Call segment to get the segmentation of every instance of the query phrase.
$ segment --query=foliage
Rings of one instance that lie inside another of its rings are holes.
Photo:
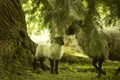
[[[83,12],[82,6],[82,4],[79,0],[74,2],[74,0],[68,1],[70,0],[51,0],[53,1],[49,0],[34,0],[32,3],[32,0],[27,0],[29,1],[25,4],[23,4],[23,8],[26,14],[26,19],[28,26],[28,33],[32,34],[31,33],[31,31],[34,30],[33,32],[36,33],[34,32],[38,33],[41,29],[47,28],[44,26],[48,26],[51,30],[52,35],[53,34],[56,33],[60,33],[58,34],[64,33],[64,32],[66,25],[68,25],[72,19],[79,18],[79,14],[77,14],[81,12],[79,11]],[[80,4],[79,6],[75,6],[76,4]],[[81,15],[82,18],[83,13]],[[64,23],[63,21],[64,19]],[[75,14],[77,15],[74,15]]]
[[[104,19],[106,23],[105,22],[106,26],[108,24],[116,25],[117,23],[117,27],[119,25],[120,11],[119,9],[120,5],[120,1],[118,0],[98,0],[99,4],[102,4],[103,9],[104,7],[103,11],[104,11],[104,9],[107,14]],[[107,11],[106,12],[106,10],[107,10]]]
[[[39,1],[39,5],[37,5],[34,6],[34,10],[35,10],[37,9],[35,8],[40,9],[38,8],[40,4],[41,5],[43,5],[41,12],[42,12],[42,16],[44,19],[44,24],[50,23],[49,24],[49,28],[51,29],[51,33],[54,37],[55,33],[57,33],[61,35],[63,35],[66,27],[67,26],[70,24],[70,21],[76,19],[74,18],[78,18],[79,20],[79,16],[80,14],[82,18],[83,13],[81,15],[80,12],[85,12],[84,11],[82,5],[81,0],[75,0],[77,1],[71,0],[72,1],[68,0],[49,0],[43,1],[45,0],[39,0]],[[36,4],[38,4],[38,2],[37,2],[34,0],[33,2]],[[79,5],[80,6],[75,6],[75,5]]]
[[[20,0],[21,4],[24,4],[28,2],[28,0]]]
[[[29,2],[22,4],[22,6],[25,14],[27,25],[27,30],[29,35],[31,35],[33,33],[37,35],[38,35],[40,31],[39,31],[42,27],[41,26],[42,22],[42,18],[39,17],[41,16],[39,11],[37,11],[33,14],[31,14],[32,12],[33,7],[32,6],[32,1],[30,0],[27,1]]]
[[[79,20],[79,19],[83,20],[86,25],[88,21],[90,23],[89,26],[91,26],[90,29],[94,28],[94,26],[100,27],[114,25],[119,25],[120,9],[119,11],[120,1],[118,0],[24,0],[28,2],[24,4],[23,5],[23,9],[25,10],[27,23],[28,25],[28,33],[31,34],[32,32],[36,34],[39,34],[40,30],[44,29],[49,27],[51,30],[51,34],[54,35],[55,35],[54,33],[62,34],[63,35],[66,28],[67,27],[68,27],[73,20]],[[91,15],[91,20],[90,18]]]
[[[41,4],[44,5],[43,8],[42,12],[46,14],[45,15],[47,18],[44,19],[47,20],[48,23],[50,18],[50,21],[52,17],[58,18],[56,19],[59,20],[55,22],[57,22],[62,21],[59,19],[63,19],[61,20],[65,19],[63,17],[65,16],[67,18],[73,18],[74,15],[74,17],[76,16],[83,17],[86,15],[80,15],[86,13],[88,9],[92,9],[93,6],[95,6],[95,8],[102,7],[103,7],[102,13],[103,11],[105,16],[107,13],[110,18],[110,14],[111,16],[111,17],[115,18],[119,17],[119,5],[120,1],[118,0],[108,0],[110,1],[104,0],[95,0],[91,1],[87,0],[64,0],[60,1],[62,0],[47,0],[43,1],[45,0],[40,0],[38,1],[34,0],[33,2],[37,5],[33,6],[36,8],[34,9],[35,11],[37,7],[38,9]],[[89,4],[93,3],[91,2],[95,2],[95,5],[92,5],[89,7]],[[101,14],[99,9],[95,12],[99,12],[98,13],[97,17],[100,13]],[[71,15],[72,15],[72,17],[68,16]],[[109,10],[109,15],[108,13]]]

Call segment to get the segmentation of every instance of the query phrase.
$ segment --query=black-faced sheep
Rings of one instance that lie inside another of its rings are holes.
[[[54,42],[52,43],[43,43],[42,45],[42,43],[37,46],[35,55],[33,65],[33,69],[36,69],[36,61],[40,61],[41,68],[44,70],[45,70],[44,60],[47,59],[49,59],[51,68],[50,72],[53,74],[54,73],[54,69],[55,71],[55,73],[58,74],[58,65],[59,61],[63,55],[64,51],[63,53],[63,48],[64,42],[63,37],[56,37],[55,39],[54,37]],[[54,68],[55,65],[55,69]]]
[[[85,32],[83,23],[81,22],[83,21],[73,21],[73,22],[66,31],[66,34],[69,35],[75,34],[78,41],[78,43],[83,50],[87,55],[93,59],[92,63],[94,67],[98,70],[98,77],[101,77],[101,73],[102,74],[106,75],[106,72],[102,70],[102,65],[104,61],[105,60],[109,58],[110,60],[112,60],[113,58],[113,57],[114,53],[111,51],[110,51],[112,47],[109,46],[114,46],[110,44],[113,42],[109,43],[111,42],[107,40],[106,37],[107,35],[102,31],[104,30],[98,30],[96,33],[96,29],[94,29],[90,32],[92,33],[89,33],[89,36],[85,36],[87,35],[86,33],[88,32]],[[118,73],[120,69],[120,68],[115,72]],[[98,62],[98,66],[96,65]],[[115,53],[118,54],[120,55],[119,53]],[[117,50],[119,50],[118,47]],[[113,43],[115,43],[114,41]],[[115,57],[117,57],[116,55]],[[111,57],[112,57],[111,59],[110,58]],[[110,38],[109,39],[110,41]],[[120,57],[119,58],[120,60]]]

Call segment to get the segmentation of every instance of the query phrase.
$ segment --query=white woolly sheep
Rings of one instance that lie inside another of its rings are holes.
[[[54,65],[55,67],[55,73],[58,74],[58,65],[59,61],[63,55],[64,51],[63,50],[64,40],[63,42],[63,37],[56,37],[58,38],[54,38],[54,42],[52,43],[46,43],[42,44],[42,43],[37,46],[35,55],[33,65],[33,69],[36,69],[36,61],[40,61],[41,68],[44,70],[45,70],[45,65],[43,63],[45,59],[49,59],[51,68],[51,70],[50,70],[53,75],[54,71]]]

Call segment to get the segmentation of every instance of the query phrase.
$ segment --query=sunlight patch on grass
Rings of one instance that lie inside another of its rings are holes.
[[[72,49],[74,48],[70,46],[65,46],[64,48],[64,52],[68,54],[70,54],[74,56],[84,57],[88,58],[88,56],[86,56],[86,55],[82,53],[82,51],[77,50],[79,49],[74,50],[76,49]]]

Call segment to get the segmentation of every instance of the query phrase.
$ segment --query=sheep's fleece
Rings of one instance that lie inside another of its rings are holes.
[[[43,44],[39,44],[36,49],[35,57],[38,61],[40,57],[51,58],[49,59],[57,60],[61,59],[62,55],[63,57],[64,49],[63,51],[64,47],[63,45],[60,45],[56,43],[51,43],[53,44],[49,43],[45,43]]]

